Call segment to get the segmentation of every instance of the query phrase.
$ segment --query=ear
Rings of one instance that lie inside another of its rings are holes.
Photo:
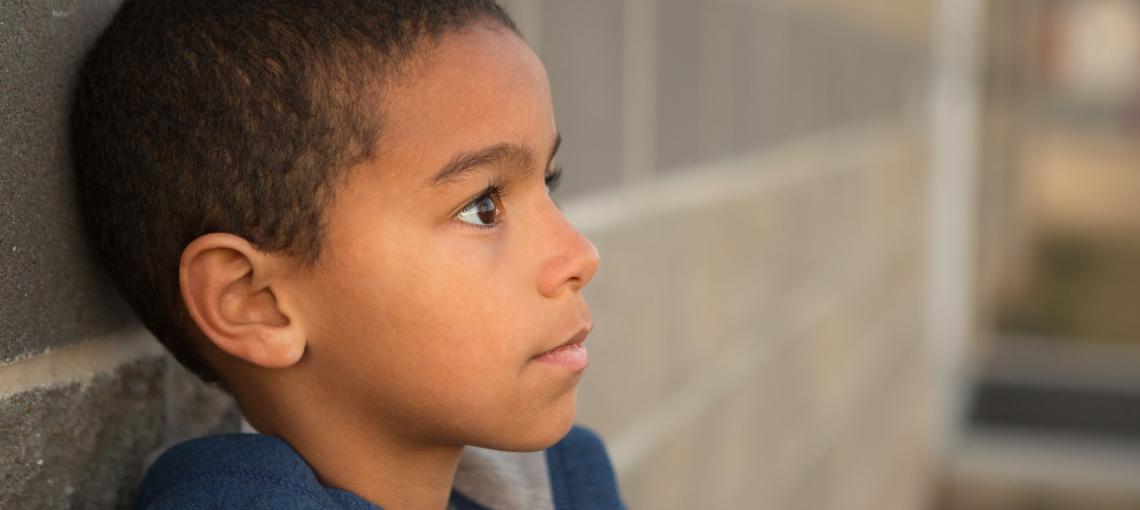
[[[197,238],[184,249],[180,262],[179,275],[181,295],[191,317],[207,339],[224,352],[258,366],[269,368],[285,368],[298,362],[305,350],[306,339],[302,326],[292,319],[290,311],[285,309],[278,293],[282,290],[282,279],[286,273],[280,269],[283,262],[279,256],[262,252],[241,237],[222,233],[212,233]]]

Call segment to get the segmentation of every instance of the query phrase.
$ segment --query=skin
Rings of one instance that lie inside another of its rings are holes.
[[[463,445],[522,451],[546,449],[564,436],[574,422],[576,386],[583,373],[534,359],[592,326],[582,290],[599,268],[597,249],[568,223],[549,195],[544,180],[557,134],[546,72],[536,55],[516,34],[480,25],[449,34],[422,51],[383,97],[385,128],[377,158],[350,170],[328,208],[325,245],[317,265],[304,268],[283,255],[261,252],[239,237],[218,233],[197,238],[183,253],[180,275],[184,302],[205,338],[203,353],[234,391],[245,416],[259,431],[284,437],[313,467],[324,484],[351,491],[387,509],[445,508]],[[531,152],[530,161],[500,161],[482,166],[437,186],[428,185],[435,175],[459,154],[499,144],[515,144]],[[505,196],[491,199],[498,212],[491,228],[481,228],[479,215],[458,215],[494,179],[503,185]]]

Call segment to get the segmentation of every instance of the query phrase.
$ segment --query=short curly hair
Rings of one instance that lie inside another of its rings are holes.
[[[81,209],[89,237],[113,281],[146,326],[182,364],[207,382],[221,382],[194,346],[198,334],[179,294],[178,269],[182,250],[195,238],[213,231],[239,235],[263,251],[286,253],[308,265],[321,255],[324,210],[337,180],[347,168],[372,158],[384,124],[381,99],[385,80],[392,80],[410,57],[443,34],[479,23],[519,33],[509,16],[492,0],[127,0],[87,55],[78,74],[71,114],[71,150]]]

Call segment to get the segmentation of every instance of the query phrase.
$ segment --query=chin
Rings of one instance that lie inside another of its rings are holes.
[[[497,431],[494,439],[486,444],[480,444],[475,446],[507,451],[539,451],[549,448],[565,437],[574,424],[576,416],[576,404],[575,399],[572,395],[568,400],[568,404],[563,404],[548,410],[535,419],[516,422]]]

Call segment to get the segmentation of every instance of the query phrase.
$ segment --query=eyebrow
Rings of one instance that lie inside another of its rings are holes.
[[[518,169],[525,169],[531,167],[534,160],[534,156],[530,148],[524,145],[505,143],[500,143],[476,151],[462,152],[453,157],[428,183],[428,187],[434,187],[461,179],[464,175],[484,166],[506,163]],[[562,136],[558,133],[553,143],[547,165],[552,161],[561,144]]]

